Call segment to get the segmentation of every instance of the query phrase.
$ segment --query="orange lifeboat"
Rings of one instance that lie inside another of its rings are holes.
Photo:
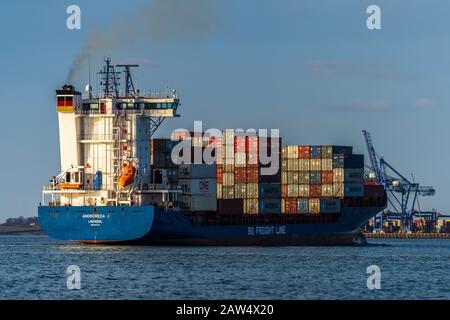
[[[136,173],[136,169],[134,166],[126,165],[125,165],[122,170],[121,175],[119,179],[119,185],[123,188],[133,183],[135,178]]]

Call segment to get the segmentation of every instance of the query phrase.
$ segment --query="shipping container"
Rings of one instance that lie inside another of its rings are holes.
[[[311,146],[310,149],[310,154],[311,158],[321,158],[322,156],[322,147],[320,146]]]
[[[299,184],[309,184],[310,182],[310,172],[299,172],[298,177]]]
[[[285,158],[292,159],[298,159],[298,146],[290,145],[291,146],[287,146],[287,157]]]
[[[247,166],[246,169],[246,182],[249,183],[258,183],[259,181],[259,167],[255,165],[251,165],[253,166]]]
[[[207,211],[217,211],[217,200],[215,196],[181,195],[180,200],[182,208],[192,212]]]
[[[247,190],[247,185],[244,183],[237,183],[236,185],[235,183],[234,198],[240,199],[242,199],[246,198]]]
[[[216,178],[217,172],[217,166],[215,165],[201,164],[183,164],[179,166],[179,178],[182,179],[189,178],[193,179],[200,178]]]
[[[234,186],[224,186],[223,184],[222,191],[222,198],[225,199],[234,199]]]
[[[333,155],[333,169],[342,168],[344,168],[344,155],[339,154],[337,155]]]
[[[370,185],[366,184],[364,187],[364,195],[366,198],[375,199],[383,199],[386,197],[386,193],[383,185]]]
[[[280,214],[281,212],[281,199],[279,198],[269,198],[261,199],[260,197],[259,202],[259,213],[262,214]]]
[[[318,184],[314,184],[316,185],[310,185],[310,196],[316,198],[318,198],[322,196],[322,185]]]
[[[314,214],[320,214],[320,199],[318,198],[310,198],[309,201],[309,213]]]
[[[259,212],[259,203],[258,199],[245,199],[244,202],[244,214],[258,214]]]
[[[259,187],[258,183],[247,183],[247,198],[258,198],[259,196]]]
[[[299,184],[298,187],[298,196],[301,197],[310,197],[310,185],[308,184]]]
[[[301,198],[297,199],[297,212],[300,214],[305,214],[309,213],[309,199],[307,198]]]
[[[298,152],[299,158],[304,159],[309,159],[310,157],[310,146],[299,146],[299,150]]]
[[[226,173],[234,173],[235,166],[233,165],[235,164],[224,164],[223,167],[223,172]]]
[[[234,129],[227,129],[223,134],[222,140],[224,145],[232,145],[234,149],[234,144],[235,134]]]
[[[281,183],[283,184],[287,184],[288,182],[288,172],[284,171],[283,173],[282,171],[282,178]]]
[[[235,165],[241,165],[245,166],[246,164],[247,154],[244,152],[237,152],[239,153],[235,153]]]
[[[287,170],[290,171],[298,171],[299,167],[298,169],[298,159],[288,159],[287,162]]]
[[[311,172],[310,173],[310,184],[320,184],[322,183],[321,172],[317,171],[313,171]]]
[[[235,183],[234,178],[234,173],[226,172],[224,173],[223,174],[223,186],[228,186],[226,187],[233,186],[234,186]]]
[[[325,184],[332,184],[333,182],[333,172],[332,170],[330,171],[322,171],[321,178],[322,176],[322,183]]]
[[[223,197],[223,188],[222,184],[219,184],[218,182],[217,187],[217,199],[222,199]]]
[[[363,183],[364,181],[364,170],[363,168],[353,169],[346,169],[348,168],[344,169],[344,182],[349,183]]]
[[[287,172],[287,183],[290,184],[298,184],[299,182],[299,173],[297,172]]]
[[[362,183],[345,183],[344,186],[344,196],[347,197],[363,197],[364,195],[364,184]]]
[[[353,147],[349,146],[332,146],[332,153],[333,155],[338,154],[349,155],[353,154]]]
[[[314,158],[310,159],[310,167],[311,171],[321,171],[322,169],[322,159],[318,158]]]
[[[345,155],[344,158],[344,168],[351,169],[355,169],[364,168],[364,155],[352,154],[354,155]]]
[[[238,135],[240,136],[235,136],[234,147],[235,154],[236,153],[246,153],[246,136]]]
[[[245,167],[235,167],[234,177],[234,181],[236,184],[239,183],[246,183],[247,181],[247,168]]]
[[[258,136],[254,135],[256,136],[247,136],[246,139],[246,152],[249,153],[258,154],[259,150],[259,140]]]
[[[223,182],[223,165],[217,165],[217,170],[216,175],[217,183],[222,184]]]
[[[223,215],[239,215],[243,214],[244,204],[244,200],[242,199],[222,199],[217,201],[218,214]]]
[[[284,210],[286,214],[297,214],[297,198],[285,198],[284,201],[285,206]]]
[[[286,146],[282,146],[281,151],[282,149],[282,159],[287,159],[288,157],[288,147]]]
[[[191,195],[203,195],[216,196],[217,192],[217,179],[211,179],[205,178],[207,179],[180,179],[179,184],[184,194]]]
[[[287,193],[288,197],[298,197],[298,185],[296,184],[288,184],[287,187]]]
[[[344,169],[342,168],[336,168],[334,169],[333,170],[333,182],[336,183],[344,183]]]
[[[281,197],[284,198],[288,197],[288,193],[287,184],[282,184],[281,187]]]
[[[333,170],[333,159],[331,158],[324,158],[322,159],[321,170],[324,171],[329,171]]]
[[[320,202],[320,213],[323,214],[327,214],[340,213],[341,211],[341,201],[338,199],[321,199]]]
[[[323,184],[322,187],[322,197],[333,197],[333,185],[331,184]]]
[[[342,198],[344,197],[344,183],[333,183],[333,197]]]
[[[333,152],[333,147],[331,146],[322,146],[322,158],[331,158],[332,160]]]
[[[310,161],[310,159],[298,159],[298,170],[302,172],[306,172],[311,170]]]
[[[284,214],[286,213],[286,201],[283,197],[281,200],[281,213]]]
[[[281,184],[259,184],[259,198],[281,198]]]

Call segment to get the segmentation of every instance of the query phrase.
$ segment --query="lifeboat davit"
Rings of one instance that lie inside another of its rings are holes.
[[[125,165],[122,170],[121,177],[120,175],[119,181],[119,185],[123,188],[133,183],[135,178],[136,173],[136,169],[134,166],[126,165]]]

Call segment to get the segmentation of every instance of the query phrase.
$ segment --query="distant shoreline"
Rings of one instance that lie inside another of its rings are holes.
[[[39,226],[6,226],[0,225],[0,235],[44,235],[44,234],[42,230]]]

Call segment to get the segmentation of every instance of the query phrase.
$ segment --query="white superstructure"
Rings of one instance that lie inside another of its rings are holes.
[[[101,85],[106,89],[102,94],[93,96],[89,84],[85,94],[76,91],[73,86],[67,85],[61,90],[57,90],[57,106],[60,143],[61,173],[52,179],[51,184],[45,187],[43,193],[43,203],[46,199],[45,195],[51,197],[50,203],[54,205],[87,206],[120,205],[139,205],[154,201],[152,194],[156,192],[151,184],[150,138],[166,118],[175,117],[180,103],[175,90],[170,92],[142,94],[134,88],[128,68],[126,68],[126,89],[123,95],[118,90],[117,76],[108,58],[102,73],[103,77]],[[130,184],[124,187],[119,184],[125,166],[136,168],[136,172]],[[157,192],[161,197],[161,189]]]

